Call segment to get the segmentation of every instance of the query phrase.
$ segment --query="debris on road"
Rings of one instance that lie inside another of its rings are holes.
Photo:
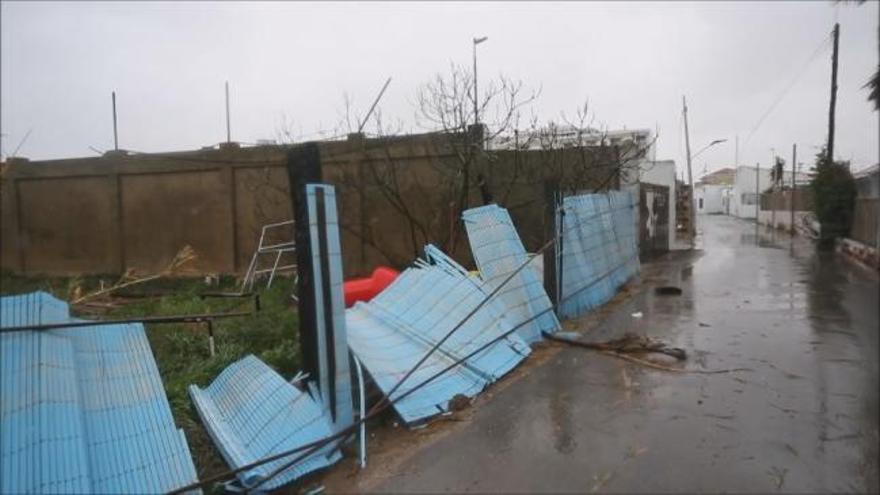
[[[673,357],[679,360],[685,360],[687,356],[686,352],[680,348],[669,347],[665,343],[646,336],[627,332],[622,337],[602,342],[585,342],[553,337],[548,338],[556,341],[574,344],[578,346],[602,351],[606,351],[624,354],[636,354],[659,353],[665,354]]]
[[[682,289],[678,287],[672,286],[659,286],[654,290],[657,295],[682,295]]]

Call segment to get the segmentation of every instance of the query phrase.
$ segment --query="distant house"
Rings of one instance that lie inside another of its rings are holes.
[[[735,171],[735,177],[733,187],[731,191],[729,209],[729,214],[742,218],[756,218],[758,209],[759,197],[759,190],[762,191],[770,185],[771,181],[771,170],[767,167],[760,167],[738,166]]]
[[[698,213],[709,214],[730,214],[730,201],[731,193],[735,181],[736,169],[727,167],[713,172],[702,177],[695,185],[695,202]]]

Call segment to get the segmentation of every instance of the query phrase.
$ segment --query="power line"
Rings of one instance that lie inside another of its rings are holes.
[[[776,107],[784,98],[800,79],[804,74],[809,66],[822,51],[831,38],[830,32],[822,40],[819,45],[794,77],[755,124],[750,131],[743,145],[745,146],[755,132]]]

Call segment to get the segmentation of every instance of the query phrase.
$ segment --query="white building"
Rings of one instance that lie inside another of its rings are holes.
[[[695,201],[698,214],[728,214],[730,206],[730,198],[732,194],[733,186],[729,185],[709,184],[697,184],[695,187]]]
[[[736,170],[733,187],[731,191],[730,202],[730,214],[742,218],[756,218],[758,209],[759,193],[767,189],[771,184],[771,169],[768,167],[760,167],[738,166]]]
[[[491,150],[511,150],[515,149],[528,150],[567,148],[583,146],[590,147],[602,145],[609,146],[625,146],[630,145],[643,149],[643,156],[652,156],[654,147],[653,136],[651,129],[630,129],[608,130],[604,131],[592,128],[579,128],[571,126],[560,126],[552,125],[539,129],[518,131],[513,134],[507,134],[493,137],[487,144],[487,148]]]

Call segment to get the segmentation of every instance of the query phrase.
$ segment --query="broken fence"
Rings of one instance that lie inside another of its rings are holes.
[[[468,275],[466,271],[436,248],[426,247],[426,260],[418,260],[415,266],[402,272],[394,282],[370,302],[358,302],[345,313],[350,347],[382,391],[388,395],[425,355],[431,354],[388,399],[393,400],[408,392],[436,372],[462,359],[474,350],[513,327],[513,322],[505,316],[506,307],[499,300],[491,300],[481,307],[476,307],[488,296],[480,280]],[[405,423],[414,424],[448,410],[450,401],[458,394],[471,398],[512,369],[530,353],[529,347],[519,336],[512,334],[457,365],[442,376],[395,403],[394,407]],[[474,314],[465,321],[465,317],[475,310]]]
[[[637,225],[637,204],[633,193],[625,191],[612,191],[606,194],[588,194],[565,197],[557,213],[558,241],[556,247],[557,279],[559,299],[558,310],[560,317],[567,318],[578,316],[607,302],[616,294],[617,289],[639,271]]]
[[[350,348],[405,423],[413,425],[447,411],[457,395],[471,398],[515,367],[531,352],[528,344],[559,329],[559,321],[506,210],[494,205],[468,210],[463,215],[480,276],[474,276],[434,246],[426,246],[424,259],[419,259],[373,300],[359,303],[345,311],[344,323],[338,320],[341,285],[335,275],[324,281],[322,274],[341,274],[335,212],[316,221],[310,210],[315,206],[314,195],[309,195],[310,225],[314,239],[329,236],[331,248],[312,246],[316,282],[314,304],[325,309],[318,319],[320,374],[342,382],[309,386],[310,394],[302,393],[254,358],[232,365],[205,391],[190,389],[201,413],[213,436],[245,486],[277,487],[337,460],[339,444],[330,442],[346,430],[345,424],[332,425],[327,400],[351,395],[351,383],[327,367],[337,357],[339,338],[344,335]],[[559,314],[572,317],[610,300],[618,288],[638,271],[635,198],[629,192],[566,197],[560,206],[556,247],[560,289]],[[251,428],[235,428],[246,417],[266,417]],[[284,440],[268,448],[262,447],[258,434]],[[238,376],[239,368],[256,369],[260,377]],[[222,388],[236,388],[235,397],[220,400]],[[259,399],[269,392],[283,396],[280,402]],[[287,458],[307,445],[316,445],[292,461]],[[237,444],[247,445],[245,456],[233,457]],[[205,419],[211,404],[216,404],[215,417]],[[335,201],[331,188],[320,193]],[[274,422],[286,414],[295,414],[295,418]],[[216,394],[209,403],[200,395]],[[262,380],[275,384],[265,388]]]
[[[196,473],[184,434],[175,424],[156,365],[142,324],[116,324],[81,328],[18,331],[0,333],[0,473],[0,493],[153,493],[166,491],[196,480]],[[71,317],[66,303],[44,292],[0,298],[0,328],[82,321]]]

